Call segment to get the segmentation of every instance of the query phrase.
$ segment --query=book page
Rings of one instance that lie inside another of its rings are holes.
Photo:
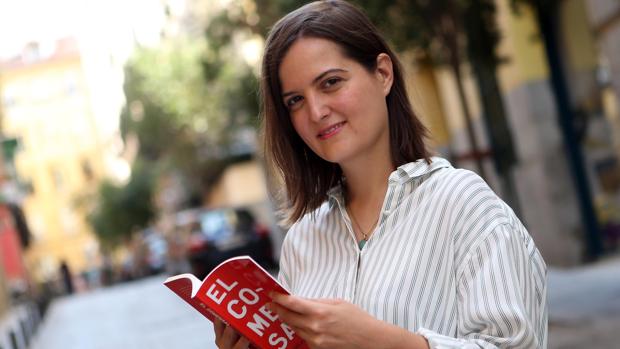
[[[172,284],[177,285],[178,292],[176,290],[175,293],[180,293],[187,294],[191,298],[195,297],[202,284],[202,282],[192,274],[187,273],[181,274],[167,278],[164,284]]]
[[[213,321],[214,316],[212,312],[205,303],[195,296],[200,289],[202,282],[193,275],[191,274],[182,274],[168,278],[163,284],[166,286],[206,317],[210,320]]]

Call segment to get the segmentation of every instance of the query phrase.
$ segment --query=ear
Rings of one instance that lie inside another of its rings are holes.
[[[393,82],[393,66],[392,61],[389,55],[385,53],[382,53],[377,56],[377,64],[376,73],[379,80],[382,85],[384,96],[388,95],[391,89]]]

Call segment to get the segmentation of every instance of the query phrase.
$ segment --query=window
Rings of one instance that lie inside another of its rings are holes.
[[[64,187],[64,182],[62,174],[60,170],[56,168],[51,168],[50,172],[54,186],[56,190],[60,190]]]
[[[63,207],[60,211],[59,219],[60,219],[61,226],[65,235],[70,236],[75,236],[78,232],[78,222],[76,214],[68,207]]]
[[[94,174],[92,168],[92,167],[89,161],[85,159],[86,160],[82,160],[81,164],[82,172],[84,177],[87,182],[91,182],[94,178]]]
[[[5,95],[4,98],[3,103],[4,107],[7,111],[11,109],[16,103],[16,102],[15,98],[11,96]]]

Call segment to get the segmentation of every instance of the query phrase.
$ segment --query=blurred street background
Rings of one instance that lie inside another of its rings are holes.
[[[275,274],[284,233],[268,189],[279,187],[265,172],[259,148],[258,84],[260,59],[266,33],[277,18],[306,2],[297,0],[0,0],[0,349],[214,348],[212,325],[161,284],[167,276],[190,271],[201,278],[219,262],[234,255],[249,254]],[[433,150],[456,166],[476,171],[512,207],[529,230],[549,266],[549,348],[615,348],[620,327],[620,6],[618,0],[356,0],[400,53],[415,110],[431,131]]]

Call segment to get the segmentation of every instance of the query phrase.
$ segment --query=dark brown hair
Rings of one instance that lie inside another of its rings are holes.
[[[380,34],[364,13],[354,6],[342,0],[327,0],[310,3],[290,13],[278,21],[271,30],[267,39],[262,65],[261,83],[263,146],[269,174],[280,176],[284,183],[284,197],[287,204],[287,219],[290,224],[320,206],[327,199],[327,190],[341,182],[342,172],[338,165],[324,160],[318,156],[307,146],[296,132],[290,119],[289,113],[281,98],[282,93],[279,72],[281,62],[291,45],[300,37],[310,37],[326,39],[339,45],[346,56],[362,65],[370,72],[376,71],[377,63],[377,56],[382,53],[388,54],[392,60],[394,78],[392,87],[386,98],[389,117],[390,153],[394,168],[406,163],[420,159],[424,159],[430,163],[430,155],[425,145],[427,130],[413,112],[406,90],[401,64]]]

